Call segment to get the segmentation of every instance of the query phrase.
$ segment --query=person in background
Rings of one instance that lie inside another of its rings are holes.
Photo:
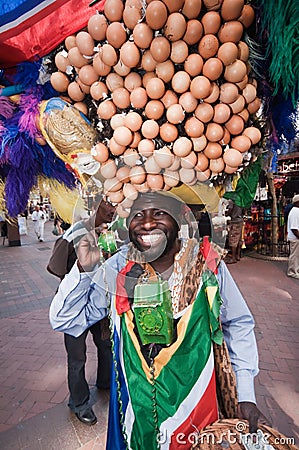
[[[194,236],[191,219],[191,236],[181,237],[181,227],[189,222],[190,211],[182,201],[168,193],[150,192],[139,194],[132,206],[127,222],[130,242],[122,246],[119,251],[102,263],[100,253],[96,245],[97,233],[90,233],[80,240],[77,251],[78,259],[69,274],[65,276],[50,306],[50,321],[53,329],[77,336],[110,312],[113,329],[114,354],[113,377],[111,381],[107,449],[123,448],[157,450],[157,439],[168,450],[170,442],[178,449],[178,438],[183,435],[186,439],[191,434],[218,419],[218,407],[214,375],[213,342],[222,345],[222,335],[226,341],[237,382],[239,409],[238,417],[249,420],[249,433],[256,433],[260,414],[256,404],[254,390],[254,378],[258,372],[258,357],[254,331],[254,320],[241,294],[220,255],[206,236],[201,244]],[[226,390],[227,398],[232,398],[232,392]],[[211,297],[207,295],[208,285],[211,289]]]
[[[85,377],[86,351],[86,341],[88,333],[90,331],[97,349],[98,366],[97,371],[96,386],[100,389],[105,389],[109,388],[110,382],[110,374],[112,357],[111,352],[110,334],[108,318],[106,318],[93,324],[76,337],[64,332],[64,342],[67,354],[68,374],[68,384],[70,396],[68,405],[82,423],[89,425],[93,425],[97,422],[97,418],[92,408],[89,403],[90,396],[89,387]],[[62,280],[71,269],[77,259],[76,250],[81,238],[88,232],[96,227],[106,228],[108,224],[112,221],[115,211],[115,207],[105,198],[101,198],[99,203],[97,203],[94,214],[90,218],[80,221],[69,227],[56,241],[47,268],[50,273],[58,277]],[[65,228],[63,221],[59,227]]]
[[[299,279],[299,194],[295,194],[292,200],[293,206],[289,213],[287,223],[287,237],[290,244],[290,254],[288,260],[287,276]]]
[[[226,216],[230,216],[228,235],[228,249],[230,253],[225,259],[226,264],[230,264],[235,263],[240,260],[241,256],[241,251],[243,242],[242,237],[244,222],[244,209],[238,206],[233,200],[229,199],[226,211]]]

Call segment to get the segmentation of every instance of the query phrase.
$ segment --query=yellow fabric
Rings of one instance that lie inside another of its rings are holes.
[[[170,192],[179,197],[183,201],[188,204],[205,204],[205,207],[208,212],[218,212],[218,207],[220,199],[221,193],[223,196],[222,189],[218,190],[213,186],[203,183],[198,183],[192,186],[184,184],[180,186],[172,188],[169,192]]]

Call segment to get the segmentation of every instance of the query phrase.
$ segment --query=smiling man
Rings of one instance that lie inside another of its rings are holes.
[[[253,318],[241,294],[221,258],[207,239],[200,243],[194,236],[190,209],[178,198],[168,193],[150,192],[138,196],[133,205],[127,221],[130,242],[100,266],[100,255],[96,244],[98,235],[92,232],[80,241],[77,254],[78,260],[71,271],[62,282],[50,308],[50,320],[54,329],[76,336],[109,313],[112,331],[114,367],[111,384],[107,448],[113,450],[127,448],[138,450],[144,447],[148,450],[157,449],[157,444],[164,449],[188,449],[194,432],[218,419],[220,406],[217,398],[213,346],[221,344],[223,335],[227,344],[237,382],[239,417],[249,420],[250,432],[256,432],[259,414],[255,401],[253,381],[258,371],[258,359],[255,339]],[[229,398],[233,396],[233,392],[222,392]],[[188,229],[190,233],[182,232],[183,225]]]

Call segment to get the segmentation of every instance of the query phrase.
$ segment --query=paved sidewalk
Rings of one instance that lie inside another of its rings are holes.
[[[95,386],[96,364],[96,353],[92,340],[88,337],[88,360],[86,370],[98,423],[91,427],[81,424],[67,408],[66,358],[62,333],[53,332],[48,321],[48,308],[59,281],[45,270],[56,237],[52,235],[53,222],[47,222],[45,229],[45,242],[38,242],[34,234],[32,224],[28,219],[28,235],[21,237],[22,247],[0,246],[0,443],[0,448],[4,450],[78,450],[99,450],[105,448],[105,439],[109,392],[97,390]],[[299,300],[299,281],[286,277],[286,261],[267,261],[245,256],[239,263],[229,266],[254,315],[256,322],[256,333],[260,356],[260,373],[256,381],[256,389],[259,408],[286,437],[294,437],[298,446],[299,441],[298,432],[299,427],[298,358],[299,336],[298,332]]]

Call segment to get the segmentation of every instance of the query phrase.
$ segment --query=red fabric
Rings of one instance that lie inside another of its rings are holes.
[[[18,26],[3,33],[0,37],[0,66],[3,68],[10,68],[21,62],[34,60],[34,58],[39,58],[48,54],[64,41],[65,38],[75,33],[86,26],[91,15],[95,14],[98,9],[97,5],[89,7],[90,0],[57,0],[54,4],[50,5],[28,19]]]
[[[202,254],[204,257],[208,267],[213,273],[217,274],[218,272],[217,266],[218,266],[219,255],[213,248],[209,239],[209,236],[203,236],[203,241],[201,246],[201,250]]]
[[[125,279],[126,275],[131,269],[134,266],[135,262],[131,261],[129,261],[125,267],[118,273],[116,281],[116,309],[118,314],[120,315],[130,309],[130,305],[128,300],[128,296],[124,286]]]

